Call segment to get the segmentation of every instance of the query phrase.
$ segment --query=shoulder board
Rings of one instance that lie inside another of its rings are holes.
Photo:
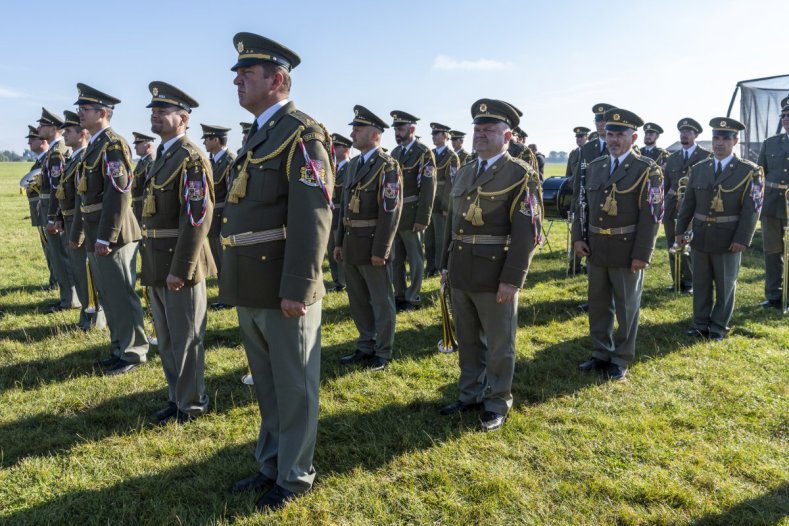
[[[608,158],[608,156],[606,155],[600,155],[589,162],[590,166],[592,164],[605,162]]]
[[[634,161],[640,161],[644,164],[650,166],[652,165],[657,166],[656,162],[650,157],[649,156],[637,154],[634,151],[633,156]]]
[[[539,180],[539,176],[536,170],[526,161],[520,158],[512,158],[512,162],[522,169],[524,175],[528,175],[529,180]]]
[[[423,152],[433,152],[426,145],[421,142],[417,140],[415,144],[415,148],[416,148]]]
[[[121,142],[125,142],[122,137],[115,132],[115,131],[110,128],[105,131],[103,135],[106,136],[107,140],[110,142],[114,143]]]
[[[744,159],[739,157],[735,157],[738,161],[745,165],[750,169],[752,170],[756,170],[760,169],[760,166],[753,162],[747,159]]]
[[[385,162],[389,165],[397,166],[397,161],[390,155],[379,148],[378,155]]]
[[[288,115],[296,120],[301,124],[308,128],[315,127],[319,127],[319,123],[306,114],[300,111],[300,109],[288,114]]]

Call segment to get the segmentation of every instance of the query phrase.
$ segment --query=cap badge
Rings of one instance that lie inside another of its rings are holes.
[[[485,103],[481,103],[479,107],[479,111],[483,112],[483,113],[487,112],[487,106]]]
[[[619,114],[613,114],[613,120],[616,121],[620,121],[621,117]]]
[[[598,106],[597,108],[597,112],[602,113],[604,110],[603,106]]]
[[[239,41],[237,45],[237,50],[240,54],[241,53],[244,51],[244,45],[243,41]]]
[[[687,120],[683,120],[682,122],[682,126],[688,125],[688,121]]]
[[[725,120],[721,120],[720,122],[720,126],[722,127],[726,127],[727,125],[727,121]]]
[[[152,93],[154,97],[157,97],[159,93],[158,87],[154,87],[152,90]]]
[[[359,115],[359,111],[357,108],[354,113],[355,113],[356,117],[357,116]]]

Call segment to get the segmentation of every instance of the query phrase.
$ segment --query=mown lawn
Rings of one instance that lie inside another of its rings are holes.
[[[227,485],[257,469],[253,455],[260,417],[252,390],[238,381],[247,368],[233,311],[210,312],[207,334],[207,379],[212,405],[209,415],[185,426],[149,427],[147,417],[164,405],[165,385],[158,357],[152,351],[148,365],[121,377],[104,377],[93,369],[93,362],[107,353],[108,333],[75,331],[76,312],[45,314],[56,293],[43,290],[47,271],[36,232],[29,224],[26,200],[16,187],[28,164],[0,164],[0,491],[0,524],[483,524],[555,524],[559,525],[676,524],[764,525],[789,524],[787,393],[789,318],[755,306],[762,299],[763,277],[759,237],[744,259],[731,337],[719,343],[692,342],[681,333],[690,321],[690,298],[663,291],[670,281],[663,250],[647,273],[636,362],[625,382],[613,384],[577,372],[576,365],[590,354],[586,316],[576,308],[585,293],[585,277],[564,278],[565,224],[555,223],[550,239],[553,250],[537,255],[521,296],[514,410],[501,432],[478,433],[476,416],[439,417],[436,408],[456,398],[457,357],[435,352],[440,333],[436,278],[426,280],[424,310],[399,315],[394,362],[381,374],[339,367],[337,358],[354,349],[355,332],[345,295],[333,293],[324,299],[321,413],[315,463],[318,474],[313,492],[273,514],[254,513],[255,494],[230,495]],[[218,293],[215,280],[209,281],[209,302]],[[550,173],[563,173],[564,166],[549,165]]]

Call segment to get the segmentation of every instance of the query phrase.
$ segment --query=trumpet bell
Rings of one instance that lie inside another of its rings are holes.
[[[37,175],[41,172],[41,168],[37,168],[24,175],[19,182],[19,186],[24,189],[27,189],[30,184]]]

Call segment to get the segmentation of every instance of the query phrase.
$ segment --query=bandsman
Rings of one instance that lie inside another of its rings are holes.
[[[205,348],[204,343],[207,304],[205,279],[217,273],[207,237],[212,222],[215,199],[211,166],[199,149],[186,135],[190,114],[198,105],[197,101],[181,90],[165,82],[155,81],[148,85],[153,99],[147,106],[151,111],[151,131],[162,138],[156,157],[145,182],[142,230],[142,285],[148,287],[148,295],[158,342],[157,346],[168,387],[168,405],[153,416],[154,423],[162,425],[171,422],[186,423],[202,415],[208,410],[209,398],[205,390],[204,377]]]
[[[789,96],[781,100],[781,122],[784,132],[764,141],[758,159],[759,166],[763,169],[765,177],[765,191],[764,204],[761,214],[761,224],[764,247],[765,277],[765,300],[760,304],[767,308],[782,308],[784,289],[785,265],[789,264],[784,258],[787,248],[784,243],[789,243],[784,236],[788,226],[787,219],[787,200],[789,189]]]
[[[494,431],[504,424],[513,402],[511,390],[515,364],[515,342],[518,314],[518,292],[523,287],[532,257],[537,246],[542,228],[542,201],[538,174],[526,161],[512,158],[507,151],[513,128],[518,125],[520,115],[516,108],[500,100],[480,99],[470,107],[474,125],[474,147],[479,159],[462,167],[450,192],[449,211],[450,222],[446,228],[442,246],[442,284],[449,285],[457,335],[460,373],[458,383],[459,395],[456,401],[441,408],[440,414],[447,415],[474,410],[481,411],[480,422],[482,431]]]
[[[262,419],[256,451],[258,472],[233,484],[231,491],[266,490],[256,504],[258,509],[275,509],[311,488],[315,475],[313,461],[319,410],[321,307],[324,290],[322,266],[331,224],[332,166],[329,154],[331,138],[323,126],[296,108],[290,97],[291,71],[301,62],[295,52],[269,39],[250,33],[239,33],[233,37],[239,60],[233,67],[240,105],[255,116],[247,141],[234,164],[221,230],[225,268],[220,279],[220,301],[237,307],[240,328]]]
[[[736,120],[725,117],[716,117],[711,120],[713,153],[711,157],[693,165],[689,170],[687,189],[677,220],[675,241],[679,244],[686,244],[685,230],[692,229],[691,241],[693,277],[693,327],[686,333],[692,336],[720,340],[727,334],[735,303],[736,282],[741,262],[742,254],[751,243],[758,221],[764,195],[764,187],[761,167],[751,162],[737,157],[732,151],[738,140],[737,134],[746,127]]]
[[[391,251],[402,209],[401,182],[398,163],[380,148],[381,134],[388,127],[384,121],[362,106],[358,105],[354,107],[353,130],[351,134],[353,146],[361,152],[350,164],[343,189],[339,224],[335,232],[335,246],[333,254],[336,261],[345,265],[348,295],[352,317],[359,332],[355,353],[340,358],[343,365],[357,364],[372,371],[383,369],[391,359],[395,333],[395,319],[396,313],[393,286],[388,266],[391,260]]]
[[[131,208],[131,188],[133,181],[130,149],[125,140],[112,130],[110,123],[116,106],[120,100],[80,82],[77,86],[79,94],[77,102],[80,123],[91,135],[77,168],[78,179],[77,186],[79,207],[75,210],[75,218],[70,233],[70,248],[77,249],[85,245],[96,287],[104,309],[112,345],[110,358],[98,362],[108,376],[127,373],[147,361],[148,343],[144,330],[142,305],[134,287],[132,264],[141,232]]]
[[[580,154],[580,149],[588,140],[589,128],[581,126],[577,126],[573,130],[577,147],[575,148],[569,153],[565,176],[571,178],[574,172],[574,168],[578,163],[578,157]]]
[[[335,242],[335,237],[334,233],[339,225],[340,218],[342,213],[341,209],[342,193],[346,178],[351,163],[350,153],[353,142],[354,141],[334,132],[331,136],[333,141],[335,156],[335,182],[332,200],[334,207],[332,211],[332,224],[331,229],[332,235],[329,236],[328,252],[330,270],[334,286],[332,291],[339,292],[345,290],[346,284],[344,262],[338,262],[334,256]]]
[[[421,287],[425,269],[423,246],[425,231],[430,222],[436,192],[435,161],[432,151],[415,137],[416,125],[419,118],[405,112],[397,110],[390,113],[393,120],[392,125],[398,145],[392,152],[392,156],[399,162],[403,181],[403,209],[395,242],[393,273],[396,307],[398,311],[418,310],[421,306]],[[408,262],[409,272],[406,276],[406,260]]]
[[[658,166],[662,166],[670,152],[656,145],[659,137],[665,131],[657,123],[648,122],[644,124],[644,148],[640,149],[640,154],[648,157],[654,160]]]
[[[432,132],[432,140],[435,147],[432,151],[436,164],[436,196],[434,201],[430,223],[426,231],[425,242],[425,250],[427,262],[426,269],[426,277],[436,275],[441,256],[437,249],[443,239],[443,233],[446,222],[449,192],[460,164],[460,159],[449,145],[450,127],[433,121],[430,125]]]
[[[144,188],[147,176],[155,159],[154,137],[137,132],[133,132],[133,144],[135,152],[139,159],[135,166],[133,174],[134,178],[132,185],[132,206],[135,217],[140,225],[142,225],[142,213],[144,194]]]
[[[591,358],[579,365],[580,370],[586,372],[600,370],[611,380],[623,380],[634,358],[644,274],[652,256],[663,210],[663,184],[661,170],[651,159],[637,155],[631,149],[637,138],[637,130],[644,122],[629,110],[612,108],[604,112],[606,143],[609,154],[596,158],[588,165],[584,183],[588,210],[584,223],[576,210],[573,231],[574,248],[577,255],[587,257],[588,281],[588,310],[590,334],[594,349]],[[614,314],[619,328],[614,332]]]
[[[49,275],[48,286],[48,290],[53,290],[57,285],[52,269],[46,243],[45,225],[41,225],[38,210],[40,199],[40,179],[37,175],[31,177],[26,186],[25,191],[29,204],[29,209],[31,224],[38,232],[41,246],[47,265]],[[25,137],[28,141],[28,145],[31,151],[36,157],[31,169],[31,173],[41,170],[44,157],[47,152],[49,145],[47,141],[41,138],[36,127],[28,125],[28,133]]]
[[[463,147],[465,137],[466,133],[456,130],[450,130],[450,135],[452,147],[458,157],[460,161],[461,166],[470,160],[470,154]]]

